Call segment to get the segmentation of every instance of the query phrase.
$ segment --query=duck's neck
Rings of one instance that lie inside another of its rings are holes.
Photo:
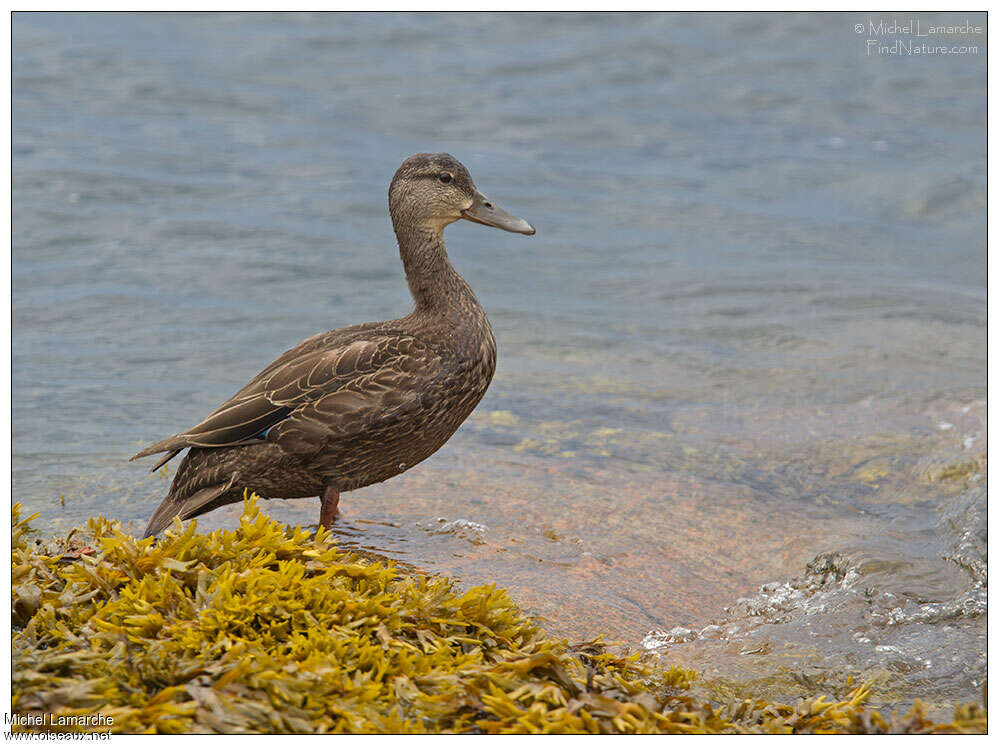
[[[417,313],[449,314],[455,312],[470,311],[479,307],[474,295],[467,284],[454,269],[448,258],[443,241],[442,230],[423,226],[413,227],[394,225],[408,284],[415,301]]]

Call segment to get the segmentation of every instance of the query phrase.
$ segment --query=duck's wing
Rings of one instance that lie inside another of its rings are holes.
[[[167,453],[152,469],[158,468],[186,447],[213,448],[235,446],[258,441],[277,425],[282,425],[269,439],[293,451],[312,448],[318,436],[339,432],[360,432],[377,420],[418,404],[426,383],[441,367],[440,358],[420,339],[407,335],[384,333],[330,343],[323,335],[307,340],[275,361],[198,425],[140,451],[131,460],[161,452]]]

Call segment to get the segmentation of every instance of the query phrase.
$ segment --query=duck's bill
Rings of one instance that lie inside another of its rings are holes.
[[[536,231],[528,222],[509,213],[495,206],[482,193],[476,192],[472,206],[462,212],[462,217],[470,221],[512,232],[528,235],[533,235]]]

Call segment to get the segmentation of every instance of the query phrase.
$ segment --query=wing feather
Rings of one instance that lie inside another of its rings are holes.
[[[415,337],[393,334],[369,335],[359,338],[349,338],[331,346],[322,344],[324,335],[307,340],[275,361],[198,425],[151,446],[138,453],[133,459],[164,451],[173,453],[158,463],[156,469],[185,447],[224,447],[244,444],[266,432],[267,439],[290,444],[300,441],[314,448],[324,434],[358,432],[381,418],[397,415],[400,409],[418,404],[423,381],[429,379],[439,360],[427,345]]]

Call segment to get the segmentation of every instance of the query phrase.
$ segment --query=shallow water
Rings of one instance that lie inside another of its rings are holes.
[[[538,227],[530,239],[463,223],[447,229],[449,253],[488,311],[501,350],[496,379],[476,413],[438,455],[396,479],[343,497],[337,532],[346,544],[469,584],[497,582],[555,632],[577,639],[600,634],[696,667],[717,682],[737,681],[776,691],[840,686],[849,673],[877,675],[884,702],[922,697],[936,704],[975,697],[985,673],[986,64],[984,34],[950,41],[981,46],[978,55],[869,57],[854,15],[517,16],[519,15],[14,15],[13,495],[49,530],[62,530],[100,511],[140,530],[169,483],[125,459],[142,446],[194,424],[278,354],[315,331],[407,313],[410,305],[387,214],[386,187],[398,163],[412,152],[447,150],[465,162],[485,194]],[[317,520],[318,500],[266,503],[273,515],[305,525]],[[202,527],[234,525],[237,506],[205,516]],[[924,23],[963,23],[965,16],[920,16]]]

